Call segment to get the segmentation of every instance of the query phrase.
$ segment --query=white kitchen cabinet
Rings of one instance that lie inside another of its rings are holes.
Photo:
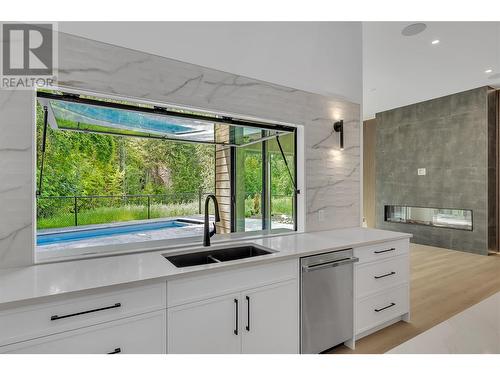
[[[378,262],[373,262],[357,265],[357,298],[363,298],[377,292],[382,291],[395,286],[407,283],[409,279],[409,257],[407,254],[392,257]]]
[[[50,354],[77,353],[166,353],[166,282],[156,282],[154,283],[141,283],[131,286],[108,287],[101,290],[57,296],[47,302],[28,304],[14,308],[0,309],[0,353],[46,353]]]
[[[108,288],[102,291],[65,296],[60,296],[47,302],[31,304],[17,308],[7,309],[0,309],[0,346],[55,334],[67,331],[154,311],[166,309],[166,282],[124,287]]]
[[[164,310],[155,312],[86,327],[19,343],[0,347],[0,353],[23,354],[147,354],[158,354],[166,352],[165,340],[166,330],[166,315]]]
[[[240,337],[241,332],[240,311],[241,298],[239,294],[234,294],[213,298],[168,309],[168,353],[185,353],[195,354],[199,353],[222,354],[231,354],[240,353],[241,347]]]
[[[356,339],[366,336],[400,320],[409,321],[410,302],[409,289],[410,282],[409,257],[409,239],[385,242],[378,244],[354,248],[354,254],[360,261],[355,266],[355,333]]]
[[[242,353],[249,354],[255,354],[264,353],[268,354],[293,353],[298,353],[299,333],[299,314],[297,298],[298,285],[296,279],[291,281],[263,287],[248,291],[242,294],[243,299],[242,310]]]
[[[194,354],[219,353],[298,353],[299,338],[298,291],[297,278],[292,280],[241,291],[241,292],[168,308],[168,353],[190,353]]]
[[[173,279],[167,282],[167,307],[170,307],[203,300],[223,295],[227,295],[259,287],[297,278],[298,272],[298,260],[294,259],[256,265],[251,265],[246,267],[222,269],[218,271]]]
[[[381,325],[405,314],[409,311],[408,290],[408,284],[403,284],[397,287],[388,289],[358,301],[357,309],[358,313],[357,318],[357,326],[358,332],[364,332],[370,329]]]

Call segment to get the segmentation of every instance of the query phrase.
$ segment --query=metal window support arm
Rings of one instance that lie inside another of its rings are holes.
[[[44,162],[46,147],[47,134],[48,120],[48,108],[49,107],[45,106],[43,107],[44,113],[44,123],[43,134],[41,150],[40,169],[39,179],[37,193],[36,191],[36,195],[40,196],[42,191],[43,175],[44,166]]]
[[[294,187],[295,194],[300,194],[300,190],[298,189],[296,181],[293,176],[288,163],[284,152],[279,138],[279,135],[277,135],[276,138],[277,143],[282,157],[289,175],[291,181]]]

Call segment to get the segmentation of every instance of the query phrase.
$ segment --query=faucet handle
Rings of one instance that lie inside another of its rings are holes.
[[[213,229],[212,232],[211,230],[209,234],[210,236],[211,237],[217,233],[216,230],[216,225],[214,221],[213,225]]]

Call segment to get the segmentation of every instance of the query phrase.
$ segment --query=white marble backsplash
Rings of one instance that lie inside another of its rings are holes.
[[[33,157],[32,138],[34,134],[33,129],[33,93],[29,91],[14,91],[0,90],[0,241],[0,267],[14,266],[32,263],[34,234],[33,227]]]
[[[344,139],[344,151],[339,150],[339,134],[333,131],[333,126],[330,120],[317,123],[306,128],[306,154],[305,167],[307,188],[306,193],[306,230],[311,231],[358,226],[360,221],[360,169],[359,120],[344,121],[345,134]]]
[[[61,33],[58,44],[59,54],[58,80],[61,87],[201,109],[216,112],[303,125],[305,130],[305,188],[298,186],[306,195],[306,230],[311,231],[358,226],[360,221],[360,105],[342,99],[323,96],[227,73],[149,54]],[[31,128],[32,102],[23,95],[16,94],[9,99],[9,94],[0,93],[5,108],[0,108],[2,123],[0,186],[0,267],[31,263],[33,243],[32,210],[33,173],[31,142],[34,134]],[[333,133],[333,121],[344,119],[345,139],[345,149],[342,153],[338,148],[339,133]],[[20,120],[16,122],[5,122],[5,113],[9,114],[8,118]],[[319,220],[319,211],[324,219]]]

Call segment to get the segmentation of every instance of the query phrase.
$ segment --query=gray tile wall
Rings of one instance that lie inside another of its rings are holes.
[[[482,254],[487,254],[488,246],[488,87],[483,87],[472,90],[384,112],[377,114],[376,159],[376,227],[383,229],[410,232],[414,235],[412,242]],[[389,223],[384,221],[384,206],[389,204],[431,207],[473,209],[473,231],[467,231],[408,224]],[[417,168],[426,168],[427,175],[417,176]]]
[[[489,87],[488,92],[488,175],[489,182],[488,185],[488,241],[489,249],[495,250],[499,250],[497,241],[498,239],[497,226],[498,198],[498,182],[497,173],[498,165],[497,161],[498,157],[498,115],[499,95],[500,91]]]

